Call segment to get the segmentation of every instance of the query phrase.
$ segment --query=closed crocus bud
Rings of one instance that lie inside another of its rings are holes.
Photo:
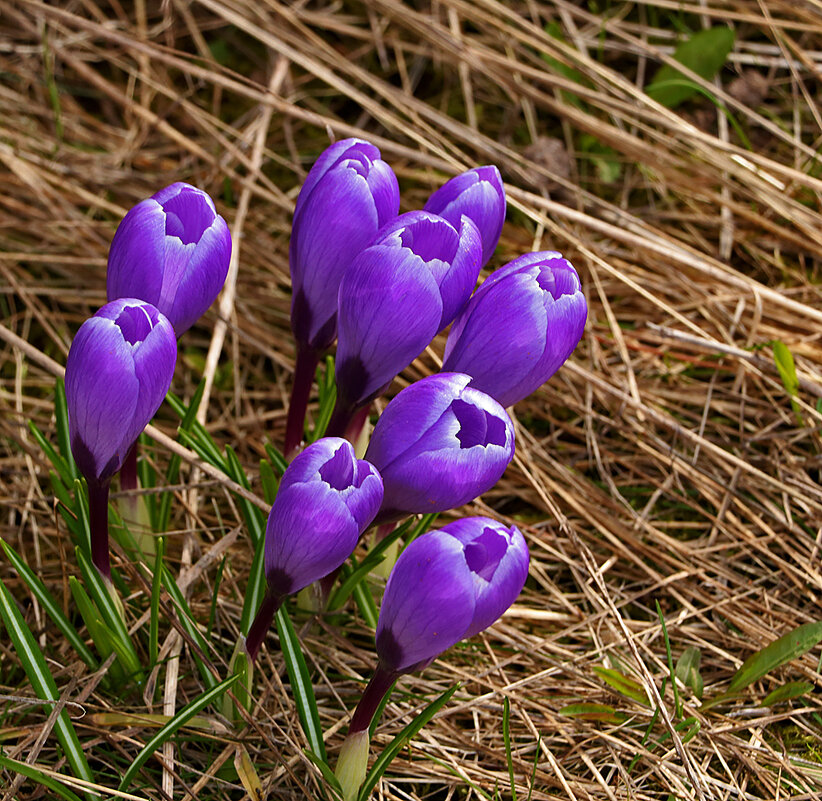
[[[336,366],[338,396],[335,414],[330,427],[331,433],[343,433],[345,426],[334,429],[354,411],[384,391],[396,375],[413,361],[425,348],[436,334],[450,323],[467,301],[474,287],[480,269],[481,247],[479,232],[468,217],[463,216],[458,229],[439,216],[418,211],[402,215],[383,229],[372,243],[356,257],[343,279],[339,294],[339,337]]]
[[[528,573],[529,555],[524,538],[515,525],[509,528],[488,518],[474,517],[458,521],[417,538],[401,554],[387,582],[378,621],[376,636],[378,666],[354,713],[336,770],[346,800],[355,798],[365,776],[368,753],[368,731],[375,713],[386,693],[400,675],[423,669],[452,645],[485,629],[505,612],[522,590]]]
[[[92,530],[92,556],[102,574],[111,575],[108,560],[107,502],[109,480],[121,467],[130,449],[162,403],[170,385],[175,365],[177,349],[174,331],[169,320],[152,305],[137,299],[130,298],[113,301],[102,308],[81,326],[71,345],[66,365],[65,382],[71,449],[76,463],[89,484]]]
[[[496,166],[488,165],[469,170],[451,179],[433,193],[424,206],[425,210],[441,216],[454,225],[458,226],[462,215],[468,216],[476,225],[480,233],[482,241],[482,265],[486,264],[494,253],[500,237],[506,212],[506,197],[500,173]]]
[[[228,271],[232,245],[229,228],[208,194],[186,183],[174,183],[133,207],[124,217],[113,238],[109,254],[107,277],[107,295],[109,300],[130,297],[139,298],[156,306],[171,322],[178,337],[194,324],[213,302],[223,286]]]
[[[318,440],[298,455],[285,471],[268,519],[265,538],[265,570],[269,592],[249,631],[245,646],[251,658],[255,658],[273,616],[286,596],[295,593],[337,569],[353,551],[360,536],[374,518],[381,504],[383,492],[382,481],[376,469],[366,461],[358,460],[350,443],[340,438],[329,437]]]
[[[376,424],[365,458],[376,466],[383,478],[385,492],[378,522],[388,522],[408,514],[441,512],[470,502],[489,489],[499,480],[514,455],[514,429],[511,419],[499,403],[484,393],[469,386],[471,379],[469,375],[441,373],[426,377],[404,389],[389,403]]]
[[[396,177],[375,146],[361,139],[349,138],[328,147],[312,167],[302,187],[295,206],[289,255],[292,284],[291,324],[297,345],[296,363],[285,433],[284,452],[288,458],[297,450],[302,438],[305,415],[316,367],[322,354],[333,342],[337,334],[337,305],[340,282],[355,256],[366,247],[381,227],[397,216],[399,205],[399,189]]]
[[[527,396],[551,377],[568,358],[581,338],[587,315],[587,306],[578,274],[569,262],[556,252],[538,252],[524,255],[496,271],[480,286],[452,327],[446,345],[443,370],[466,373],[472,377],[471,386],[486,392],[507,407]]]
[[[301,346],[321,353],[333,342],[336,334],[337,293],[342,277],[354,258],[373,238],[379,229],[397,215],[399,207],[399,189],[396,177],[375,146],[361,139],[351,138],[337,142],[325,150],[312,167],[299,193],[294,214],[289,256],[293,289],[292,304],[292,327],[296,340]]]

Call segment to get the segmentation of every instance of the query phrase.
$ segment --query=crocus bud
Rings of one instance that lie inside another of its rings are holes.
[[[153,304],[170,320],[178,337],[194,324],[213,302],[223,286],[228,271],[232,245],[229,228],[208,194],[186,183],[174,183],[133,207],[122,220],[111,243],[108,262],[107,293],[109,301],[130,297],[138,298]]]
[[[112,301],[83,323],[72,343],[66,365],[65,382],[71,450],[78,467],[89,484],[93,560],[104,577],[110,575],[108,555],[107,503],[109,480],[120,469],[129,451],[162,402],[170,385],[175,365],[177,349],[174,331],[168,319],[151,304],[137,299],[130,298]]]
[[[411,543],[400,556],[387,582],[379,617],[376,638],[377,651],[382,669],[396,673],[409,673],[424,668],[450,646],[487,628],[512,604],[521,591],[527,577],[529,560],[527,545],[520,531],[484,517],[466,518],[424,535]]]
[[[382,481],[376,469],[366,461],[358,460],[350,443],[340,438],[328,437],[316,441],[299,454],[285,471],[268,518],[265,539],[265,569],[268,587],[267,598],[250,629],[246,643],[249,655],[254,659],[270,624],[271,618],[286,596],[295,593],[337,569],[353,551],[361,534],[372,521],[381,504],[383,492]]]
[[[478,289],[452,327],[446,345],[443,370],[466,373],[472,377],[471,386],[487,393],[507,407],[527,396],[551,377],[568,358],[581,338],[587,315],[587,306],[578,275],[570,263],[557,252],[539,252],[521,256],[493,273]]]
[[[65,380],[71,448],[77,466],[89,482],[99,483],[111,478],[121,467],[128,451],[160,406],[170,385],[176,361],[176,341],[172,327],[167,318],[149,303],[130,298],[114,301],[104,306],[80,327],[71,345],[66,366]]]
[[[455,643],[488,627],[515,601],[527,578],[529,557],[525,539],[515,526],[509,528],[488,518],[476,517],[462,520],[414,540],[401,554],[387,582],[377,626],[376,643],[379,663],[354,712],[335,772],[347,801],[356,797],[365,775],[369,726],[386,693],[400,675],[425,668],[440,654]]]
[[[467,375],[442,373],[426,377],[404,389],[390,402],[378,420],[365,456],[380,472],[384,483],[384,500],[377,522],[387,522],[408,514],[441,512],[468,503],[492,487],[501,477],[514,455],[514,428],[509,416],[496,400],[470,386],[471,378]]]
[[[363,140],[352,138],[337,142],[325,150],[310,170],[297,199],[293,221],[289,257],[293,290],[291,324],[299,347],[321,353],[333,342],[336,335],[337,293],[342,277],[354,258],[373,238],[379,228],[398,215],[399,189],[396,177],[389,165],[383,160],[377,147]]]
[[[339,301],[339,337],[336,365],[338,408],[358,408],[385,390],[394,377],[420,354],[436,334],[450,323],[469,298],[480,270],[481,242],[476,226],[466,217],[462,218],[458,230],[441,217],[420,211],[403,214],[383,229],[372,243],[354,259],[340,286]]]
[[[471,169],[452,178],[432,194],[424,206],[424,210],[441,216],[453,225],[458,227],[462,215],[469,217],[476,225],[480,233],[482,241],[482,265],[486,264],[492,256],[500,238],[506,212],[506,197],[500,173],[496,166],[490,165]]]

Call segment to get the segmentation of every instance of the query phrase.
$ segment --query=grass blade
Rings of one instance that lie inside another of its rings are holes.
[[[71,483],[79,476],[70,446],[70,440],[65,390],[63,380],[59,379],[55,383],[54,405],[58,443],[59,450],[66,465],[69,479],[67,483]]]
[[[365,779],[359,795],[359,801],[367,801],[371,792],[396,756],[404,746],[406,742],[416,735],[451,698],[460,685],[455,684],[427,706],[423,711],[394,738],[378,757]]]
[[[746,660],[731,680],[727,692],[728,694],[735,693],[761,678],[774,669],[802,655],[807,652],[822,640],[822,622],[804,624],[778,639],[754,654]]]
[[[150,602],[149,647],[149,661],[152,666],[156,663],[158,655],[159,627],[159,606],[160,592],[162,585],[162,570],[165,547],[165,541],[162,536],[156,539],[156,552]]]
[[[31,434],[54,467],[62,481],[70,487],[73,483],[75,478],[65,459],[61,455],[48,441],[33,422],[29,421],[28,427]]]
[[[121,610],[111,594],[116,591],[101,576],[82,549],[77,548],[75,552],[83,577],[86,590],[93,601],[111,635],[117,642],[114,647],[120,657],[126,670],[139,684],[144,681],[142,666],[126,627]]]
[[[333,795],[338,799],[342,799],[343,795],[342,787],[340,785],[339,781],[327,763],[321,759],[309,749],[304,749],[304,752],[311,762],[315,764],[320,771],[328,786],[332,791]]]
[[[285,660],[290,684],[303,730],[312,752],[326,762],[327,758],[315,697],[308,670],[299,640],[285,609],[281,606],[276,615],[276,622],[281,650]]]
[[[141,750],[125,773],[118,788],[121,792],[126,790],[133,780],[140,769],[152,755],[159,748],[200,711],[215,701],[238,680],[239,676],[231,676],[188,704],[170,721],[157,732]]]
[[[209,646],[196,624],[190,609],[183,595],[167,567],[163,564],[162,569],[163,582],[173,601],[181,624],[186,632],[195,642],[203,654],[208,654],[210,650]],[[192,650],[191,653],[203,681],[210,690],[217,686],[217,680],[213,673],[198,654]]]
[[[512,801],[517,801],[517,796],[515,783],[513,762],[510,737],[510,700],[505,696],[503,703],[503,738],[505,746],[507,766],[508,767],[510,788]]]
[[[265,562],[264,557],[265,551],[264,540],[257,544],[248,579],[240,626],[244,635],[248,634],[249,629],[267,591],[267,585],[265,573]]]
[[[0,544],[7,558],[19,575],[26,583],[32,593],[69,643],[80,657],[92,670],[96,670],[98,663],[91,650],[87,647],[75,628],[64,614],[60,606],[49,592],[41,580],[37,577],[14,549],[1,539]]]
[[[680,718],[682,714],[681,706],[677,684],[677,680],[673,662],[672,652],[666,624],[662,610],[658,600],[656,602],[656,609],[661,628],[663,635],[666,651],[667,661],[674,699],[675,713],[675,718]]]
[[[69,801],[81,801],[80,797],[65,787],[57,780],[45,774],[32,765],[12,759],[0,753],[0,768],[4,768],[13,773],[17,773],[28,778],[41,785],[48,788],[59,797]]]
[[[13,598],[4,583],[0,579],[0,616],[3,620],[8,635],[36,695],[42,700],[59,702],[59,695],[55,682],[47,666],[44,656],[22,617]],[[54,729],[73,774],[77,777],[90,782],[94,780],[78,737],[66,710],[64,708],[58,715]]]

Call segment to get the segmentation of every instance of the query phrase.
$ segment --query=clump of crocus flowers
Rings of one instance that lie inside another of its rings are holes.
[[[471,502],[496,485],[515,455],[514,424],[506,409],[538,388],[560,368],[581,339],[588,310],[578,274],[565,258],[553,251],[525,254],[492,272],[475,292],[480,271],[494,258],[506,214],[505,190],[497,167],[483,166],[457,175],[433,193],[422,209],[399,214],[400,196],[397,178],[374,144],[348,138],[329,147],[311,168],[296,202],[289,255],[293,287],[291,325],[296,344],[296,364],[283,450],[290,460],[269,513],[264,542],[266,594],[237,647],[253,662],[257,658],[275,614],[287,597],[318,581],[327,590],[370,526],[384,534],[406,516],[449,511]],[[138,204],[124,218],[111,245],[107,286],[109,303],[81,326],[67,359],[66,384],[72,453],[89,486],[92,559],[102,574],[110,579],[107,527],[108,489],[113,476],[136,458],[135,442],[169,390],[176,359],[176,340],[203,314],[223,286],[232,250],[229,230],[208,194],[177,182]],[[520,593],[528,576],[529,552],[520,529],[485,517],[466,517],[419,536],[401,552],[386,583],[376,633],[376,667],[351,720],[336,771],[347,800],[356,797],[367,767],[370,725],[387,692],[402,675],[422,670],[457,641],[476,635],[500,618]],[[386,406],[359,458],[354,450],[373,402],[450,325],[441,370],[403,389]],[[315,368],[336,341],[336,403],[325,435],[300,451]]]

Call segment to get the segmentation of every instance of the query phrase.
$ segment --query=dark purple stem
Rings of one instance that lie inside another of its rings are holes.
[[[349,442],[355,445],[363,430],[369,415],[371,407],[371,402],[367,404],[355,412],[346,428],[344,436]]]
[[[349,736],[368,729],[379,706],[381,701],[398,677],[399,673],[385,669],[382,664],[378,664],[377,668],[365,690],[356,708],[349,727]]]
[[[378,543],[384,540],[396,527],[396,523],[391,523],[383,524],[378,526],[375,536],[375,542]]]
[[[91,552],[92,561],[100,573],[107,581],[111,582],[111,571],[108,536],[108,511],[109,483],[108,479],[101,484],[88,483],[89,501],[89,517]]]
[[[327,606],[332,590],[337,578],[342,570],[342,566],[340,566],[319,580],[320,596],[320,604],[321,608],[325,608]]]
[[[255,660],[264,639],[271,626],[274,616],[282,604],[284,598],[266,594],[249,630],[246,640],[246,650],[252,662]]]
[[[326,436],[345,437],[346,434],[357,412],[357,408],[341,401],[339,395],[326,431]]]
[[[135,442],[127,454],[120,472],[120,487],[122,491],[132,491],[138,489],[137,468],[138,446],[138,441]]]
[[[284,444],[284,454],[289,461],[294,456],[302,441],[304,429],[304,421],[316,369],[319,362],[319,353],[298,344],[294,377],[289,405]]]

